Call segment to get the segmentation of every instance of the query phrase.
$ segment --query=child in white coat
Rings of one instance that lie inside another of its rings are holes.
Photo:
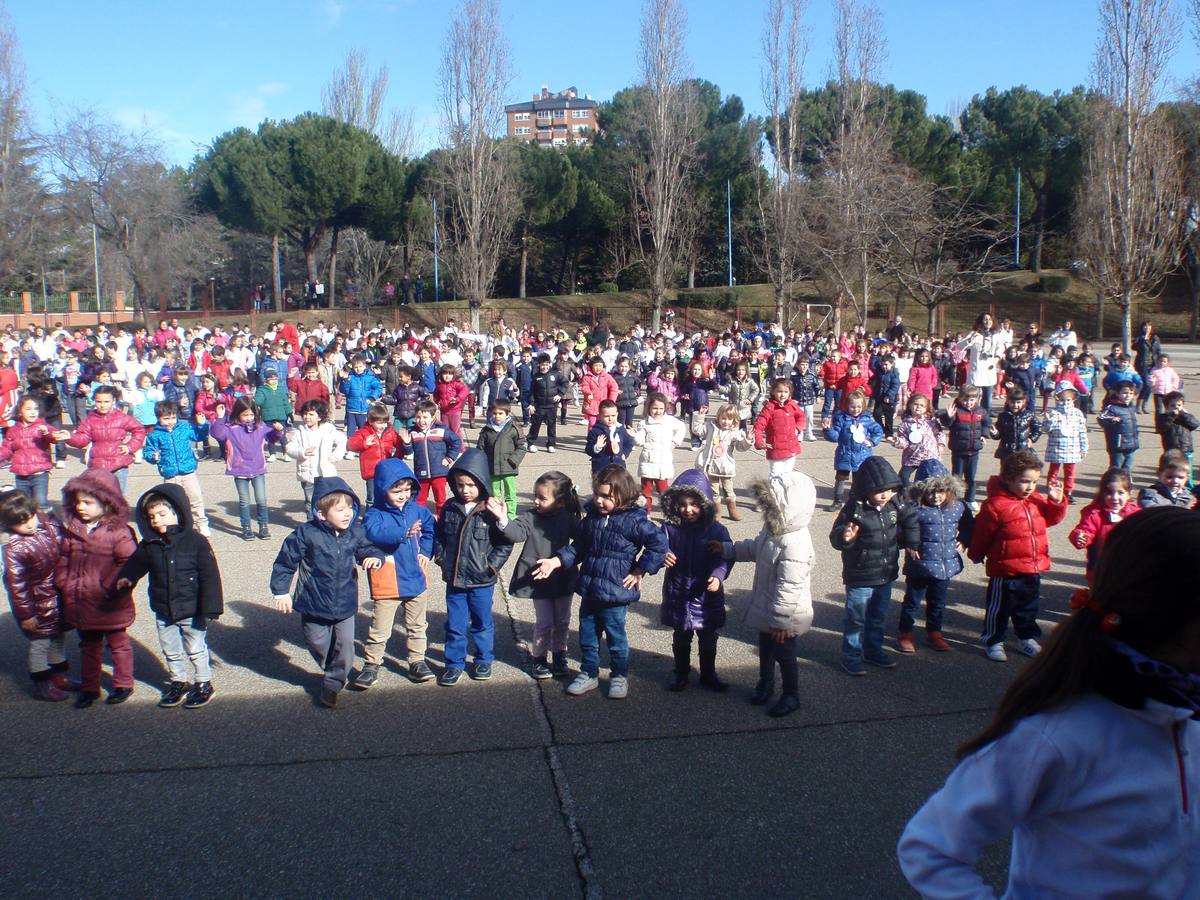
[[[286,454],[296,461],[298,479],[304,492],[306,521],[311,515],[310,509],[312,501],[315,480],[319,477],[333,477],[338,475],[335,463],[346,457],[346,434],[327,421],[328,403],[311,399],[301,406],[301,424],[290,432],[286,447]]]
[[[679,419],[667,413],[667,400],[661,393],[651,393],[647,400],[647,416],[635,426],[632,436],[636,444],[641,447],[638,466],[638,471],[647,514],[651,513],[654,490],[661,496],[675,476],[673,453],[675,448],[681,446],[688,436],[687,426]]]
[[[705,436],[697,456],[696,465],[707,477],[713,489],[714,499],[718,504],[724,499],[729,519],[737,521],[741,518],[737,511],[736,496],[733,487],[737,472],[736,461],[732,453],[736,450],[744,452],[752,448],[751,441],[740,427],[740,412],[733,404],[726,404],[719,408],[715,417],[707,422]]]

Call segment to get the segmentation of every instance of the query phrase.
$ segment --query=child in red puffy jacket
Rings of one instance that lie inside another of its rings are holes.
[[[1120,521],[1139,511],[1141,507],[1133,500],[1131,479],[1128,470],[1110,467],[1101,478],[1095,498],[1082,510],[1078,525],[1071,531],[1069,538],[1075,547],[1086,550],[1086,576],[1088,585],[1092,587],[1095,566],[1108,534]]]
[[[871,390],[868,376],[863,373],[861,363],[856,359],[850,359],[847,364],[847,371],[845,376],[838,381],[837,390],[840,397],[839,409],[847,410],[847,399],[855,390],[861,390],[865,396],[871,397]]]
[[[1020,450],[1002,459],[1000,475],[989,478],[986,499],[977,515],[968,555],[976,563],[986,560],[986,572],[989,577],[986,612],[982,638],[989,659],[999,662],[1007,661],[1004,643],[1008,619],[1012,619],[1019,643],[1018,650],[1027,656],[1036,656],[1042,648],[1036,639],[1042,634],[1037,619],[1040,603],[1040,573],[1050,569],[1047,528],[1064,520],[1067,508],[1061,484],[1051,484],[1046,498],[1037,492],[1042,470],[1041,459],[1032,451]]]
[[[372,507],[374,499],[374,475],[379,462],[394,455],[399,438],[397,433],[391,426],[391,415],[386,406],[381,403],[374,403],[368,410],[366,424],[347,439],[347,449],[358,454],[361,475],[365,482],[366,508]]]
[[[441,416],[441,421],[461,438],[463,436],[461,424],[462,414],[471,391],[459,376],[458,367],[451,365],[443,365],[439,370],[438,381],[433,393],[433,399],[437,403]]]
[[[802,436],[807,423],[805,411],[791,399],[793,386],[788,378],[777,378],[771,384],[771,398],[759,414],[754,425],[755,448],[765,450],[770,467],[770,477],[777,477],[793,470],[796,457],[801,453]]]

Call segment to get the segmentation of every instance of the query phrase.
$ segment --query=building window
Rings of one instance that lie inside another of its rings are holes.
[[[590,117],[590,109],[581,109],[579,110],[572,110],[572,117],[575,119],[586,119]]]
[[[560,146],[564,146],[568,143],[566,138],[555,138],[553,141],[553,146],[559,147]]]
[[[550,119],[551,115],[550,111],[543,110],[536,113],[537,119],[541,120],[546,119]]]
[[[587,133],[589,130],[589,126],[585,124],[576,124],[573,126],[573,130],[578,133]]]
[[[514,132],[519,135],[523,135],[530,134],[533,130],[529,127],[517,127]]]
[[[516,113],[513,118],[517,121],[529,121],[531,117],[529,112],[524,113]]]
[[[554,110],[553,113],[554,118],[566,118],[566,110]]]

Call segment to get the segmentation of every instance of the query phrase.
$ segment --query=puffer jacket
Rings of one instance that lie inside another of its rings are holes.
[[[968,556],[975,564],[986,560],[985,573],[990,577],[1011,577],[1048,571],[1051,567],[1047,528],[1062,521],[1068,511],[1065,497],[1057,503],[1036,492],[1024,500],[1013,494],[998,476],[992,476],[987,483],[987,498],[976,517]]]
[[[909,373],[907,388],[909,394],[920,393],[931,399],[938,390],[939,384],[939,377],[937,367],[932,363],[925,366],[913,365]]]
[[[574,593],[578,577],[577,566],[557,568],[547,579],[533,580],[531,572],[539,560],[557,555],[578,534],[580,515],[561,506],[552,512],[540,514],[534,509],[525,510],[515,519],[507,521],[502,531],[505,539],[513,544],[523,542],[521,553],[514,567],[509,586],[509,595],[523,598],[550,599],[570,596]]]
[[[318,477],[333,477],[337,475],[336,462],[344,459],[346,452],[346,435],[331,423],[322,421],[314,430],[303,424],[290,431],[286,447],[286,454],[297,463],[297,480],[303,483],[314,483]],[[305,456],[308,448],[316,451],[310,456]]]
[[[634,438],[624,426],[618,423],[611,433],[602,423],[598,422],[589,429],[585,439],[585,451],[591,459],[591,469],[594,473],[611,464],[625,465],[628,457],[635,445]]]
[[[875,397],[877,403],[881,402],[895,404],[899,398],[900,382],[899,377],[894,368],[885,371],[881,368],[871,379],[871,395]]]
[[[367,369],[360,373],[351,372],[338,386],[338,391],[346,397],[346,408],[348,412],[358,414],[366,414],[371,403],[382,396],[382,384],[374,373]],[[264,418],[269,418],[267,417],[264,411]]]
[[[358,454],[360,474],[365,481],[373,478],[378,464],[383,460],[393,456],[399,439],[397,434],[389,424],[382,433],[378,433],[368,424],[361,428],[346,440],[346,449]],[[372,437],[376,438],[374,442],[368,445],[367,441]]]
[[[708,545],[712,540],[726,545],[731,540],[727,528],[715,520],[716,510],[710,482],[700,469],[689,469],[680,474],[663,496],[662,505],[665,521],[662,527],[668,542],[669,550],[677,557],[674,565],[666,569],[662,590],[661,621],[663,625],[679,630],[717,629],[725,626],[726,614],[724,584],[733,565],[721,555],[709,552]],[[685,494],[699,500],[702,512],[698,523],[685,523],[679,515],[679,501]],[[707,584],[709,577],[717,577],[722,584],[715,593],[708,590]]]
[[[687,429],[683,422],[674,416],[667,414],[657,419],[646,418],[637,423],[633,432],[633,439],[641,448],[638,466],[638,477],[659,480],[672,480],[675,474],[673,455],[674,448],[683,444],[687,437]]]
[[[940,462],[933,460],[922,465],[917,472],[919,482],[910,488],[909,494],[919,527],[918,558],[907,557],[903,571],[906,576],[938,580],[948,580],[961,572],[965,566],[957,545],[969,546],[975,518],[962,499],[962,483],[951,475]],[[940,508],[921,504],[922,495],[935,488],[946,489],[951,501]]]
[[[439,380],[433,392],[433,398],[443,416],[450,411],[463,408],[468,400],[470,392],[466,385],[460,380],[454,379],[448,382]]]
[[[840,381],[846,376],[848,369],[848,361],[844,358],[835,361],[831,359],[825,361],[820,368],[820,376],[826,389],[836,389]]]
[[[436,521],[426,506],[415,502],[420,483],[409,466],[402,459],[382,459],[374,469],[374,498],[372,507],[366,511],[363,524],[368,540],[392,559],[396,568],[397,587],[401,597],[415,597],[427,590],[428,582],[426,572],[422,569],[418,557],[433,559]],[[387,498],[387,490],[404,479],[411,483],[412,492],[408,501],[401,507],[394,506]],[[419,523],[419,534],[410,535],[411,528]]]
[[[638,373],[632,370],[624,374],[615,371],[612,376],[617,385],[618,391],[616,401],[618,408],[632,408],[637,405],[641,392],[641,379]]]
[[[847,587],[884,585],[896,580],[899,574],[899,553],[901,549],[919,546],[920,529],[915,510],[898,493],[880,508],[868,501],[870,494],[890,489],[899,491],[902,483],[889,462],[881,457],[872,457],[865,460],[856,472],[853,481],[851,498],[836,517],[830,533],[830,540],[833,547],[841,552],[843,581]],[[857,524],[859,531],[854,541],[848,544],[843,539],[844,530],[849,523]]]
[[[855,417],[842,410],[837,410],[834,414],[830,427],[824,430],[825,438],[837,444],[834,456],[835,470],[843,472],[857,472],[864,462],[873,456],[873,449],[884,437],[882,428],[866,411]]]
[[[358,606],[358,578],[357,565],[369,558],[383,560],[383,554],[368,540],[362,525],[358,522],[360,506],[358,498],[342,478],[321,478],[315,480],[310,521],[301,525],[285,539],[274,561],[269,588],[275,596],[292,594],[294,611],[326,621],[341,621],[356,614]],[[318,501],[336,491],[351,496],[355,515],[351,527],[339,533],[318,516]]]
[[[519,466],[527,451],[527,443],[524,435],[514,421],[509,417],[498,430],[489,420],[480,431],[477,441],[477,448],[485,453],[490,465],[492,478],[517,474]]]
[[[91,468],[67,482],[63,490],[63,518],[61,530],[60,556],[55,574],[55,584],[60,593],[63,626],[82,630],[108,631],[126,629],[135,619],[134,601],[130,592],[113,590],[120,569],[137,548],[134,534],[128,524],[129,510],[115,475],[106,470]],[[90,531],[74,512],[77,493],[87,493],[99,499],[111,512],[102,517],[97,527]]]
[[[127,467],[133,462],[134,456],[143,445],[146,432],[144,427],[131,416],[115,408],[104,415],[93,410],[74,431],[68,441],[72,447],[83,448],[91,444],[88,460],[88,467],[110,471]],[[128,446],[128,452],[121,449],[122,445]]]
[[[254,396],[254,402],[258,407],[262,419],[267,422],[285,421],[292,415],[292,408],[289,393],[281,381],[273,391],[265,384],[258,387]]]
[[[739,419],[743,421],[751,418],[753,408],[760,392],[759,384],[748,376],[745,380],[731,379],[725,387],[724,395],[728,402],[736,408]]]
[[[409,443],[400,441],[397,446],[397,455],[403,457],[412,456],[414,472],[421,481],[439,477],[447,477],[450,468],[441,461],[448,458],[453,462],[462,452],[462,441],[457,434],[443,425],[434,423],[425,431],[409,430]]]
[[[672,380],[652,372],[647,379],[649,390],[662,394],[667,399],[667,413],[673,413],[677,406],[680,396],[680,388],[678,380]]]
[[[793,399],[800,406],[809,406],[815,404],[823,389],[820,377],[811,370],[802,374],[798,371],[792,372],[791,381],[793,388]]]
[[[1139,430],[1136,412],[1133,406],[1127,406],[1117,403],[1109,403],[1096,418],[1105,433],[1106,448],[1109,452],[1120,451],[1133,451],[1139,449]]]
[[[1193,451],[1194,445],[1192,432],[1200,428],[1200,420],[1184,409],[1176,415],[1164,411],[1157,414],[1155,427],[1160,436],[1163,450],[1180,450],[1190,455]],[[14,471],[16,471],[16,466],[14,461]]]
[[[247,425],[240,423],[232,423],[226,418],[213,421],[210,432],[213,438],[221,442],[226,450],[226,474],[235,477],[251,478],[266,473],[266,464],[263,450],[266,439],[277,431],[270,425],[260,422]]]
[[[1191,508],[1196,496],[1185,488],[1179,494],[1172,494],[1167,485],[1157,480],[1141,490],[1138,496],[1138,505],[1144,509],[1154,506],[1180,506],[1186,508]]]
[[[554,398],[568,397],[569,387],[567,379],[559,372],[552,368],[545,373],[538,372],[534,373],[531,385],[531,402],[535,410],[543,411],[554,408],[559,401]]]
[[[985,436],[991,432],[991,423],[990,414],[980,406],[971,411],[956,405],[940,414],[940,418],[949,435],[948,443],[952,454],[965,454],[978,453],[983,449]]]
[[[583,376],[580,382],[580,388],[582,395],[582,415],[587,416],[598,416],[600,403],[605,400],[611,400],[615,402],[619,394],[619,389],[615,380],[608,372],[602,372],[597,375],[589,370]]]
[[[50,450],[54,443],[51,433],[52,429],[44,419],[38,418],[32,423],[16,422],[4,432],[4,443],[0,445],[0,460],[11,460],[11,468],[14,475],[25,477],[52,469],[54,464],[50,457]]]
[[[1092,576],[1104,544],[1110,532],[1119,522],[1140,511],[1141,507],[1136,503],[1131,501],[1119,510],[1111,511],[1105,509],[1101,500],[1094,500],[1081,510],[1079,522],[1069,535],[1069,539],[1074,547],[1082,540],[1086,549],[1086,570],[1088,583],[1092,585]]]
[[[761,450],[765,449],[767,460],[786,459],[800,454],[802,448],[801,437],[807,425],[807,415],[796,401],[788,400],[782,404],[771,398],[754,421],[755,448]]]
[[[1027,407],[1015,413],[1005,408],[997,417],[995,425],[998,443],[995,453],[996,458],[1002,458],[1012,453],[1031,447],[1042,435],[1042,425],[1040,417]]]
[[[302,409],[304,404],[314,400],[328,406],[330,399],[329,387],[318,379],[301,378],[292,379],[288,384],[288,390],[294,395],[293,408],[297,410]]]
[[[436,554],[446,586],[457,589],[464,589],[495,584],[500,569],[512,553],[512,544],[504,538],[497,521],[484,507],[490,494],[491,478],[487,457],[482,450],[472,448],[465,451],[450,468],[450,473],[463,472],[475,481],[479,489],[479,496],[469,511],[457,495],[447,501],[436,524]]]
[[[643,509],[634,507],[618,510],[607,516],[601,515],[589,502],[578,536],[557,554],[565,567],[581,564],[580,576],[576,591],[583,599],[584,607],[629,605],[641,599],[637,588],[625,588],[622,582],[635,566],[648,575],[654,574],[662,567],[668,547],[667,537],[649,518]]]
[[[148,591],[151,609],[159,620],[172,623],[199,616],[208,619],[219,617],[223,612],[222,582],[215,555],[208,539],[195,530],[189,500],[183,488],[176,484],[162,484],[150,489],[139,498],[135,508],[135,518],[142,538],[133,554],[122,567],[118,575],[134,584],[149,573]],[[179,522],[163,535],[150,526],[147,510],[151,500],[165,500],[174,510]]]
[[[737,429],[720,429],[715,420],[707,420],[706,425],[706,434],[696,459],[696,464],[706,475],[714,477],[736,477],[736,461],[733,455],[734,450],[745,452],[752,446],[744,431]]]
[[[810,477],[794,470],[775,479],[755,481],[751,486],[764,515],[763,527],[755,538],[724,545],[726,559],[755,562],[753,584],[745,615],[745,623],[759,632],[784,631],[800,637],[810,629],[813,619],[811,580],[815,554],[809,529],[816,503],[816,489]]]
[[[414,380],[406,384],[397,384],[388,401],[392,404],[394,417],[400,419],[411,419],[415,416],[417,404],[425,398],[426,394],[420,382]]]
[[[142,450],[143,460],[157,465],[162,478],[171,478],[195,472],[197,468],[197,461],[192,445],[197,439],[195,428],[188,422],[178,420],[171,431],[157,425],[149,432]]]
[[[63,627],[59,595],[54,580],[60,554],[60,526],[56,519],[46,514],[38,514],[39,526],[34,535],[13,535],[3,548],[4,583],[7,590],[13,615],[17,623],[34,618],[36,625],[33,632],[21,631],[28,637],[44,638],[59,634]]]
[[[902,467],[916,467],[928,460],[938,458],[945,443],[945,434],[936,418],[932,416],[918,417],[906,414],[890,442],[902,450],[901,463]]]

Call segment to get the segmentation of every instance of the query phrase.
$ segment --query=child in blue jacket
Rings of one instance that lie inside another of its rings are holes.
[[[629,430],[618,421],[619,410],[615,401],[605,400],[599,404],[599,414],[596,422],[589,430],[585,439],[585,451],[591,459],[591,469],[594,474],[609,465],[615,464],[624,466],[635,445],[634,440]]]
[[[1139,447],[1139,427],[1134,406],[1137,390],[1131,381],[1123,381],[1110,395],[1109,400],[1097,418],[1105,433],[1106,448],[1109,455],[1110,467],[1132,470],[1135,452]]]
[[[412,430],[400,428],[398,435],[397,455],[403,457],[411,454],[413,468],[420,485],[417,503],[424,506],[432,489],[435,501],[435,516],[440,516],[446,501],[447,479],[451,465],[461,455],[463,448],[462,440],[452,429],[436,421],[439,411],[435,402],[427,399],[418,402]]]
[[[202,536],[211,537],[209,521],[205,511],[202,490],[196,473],[197,460],[193,447],[196,436],[195,428],[190,422],[180,421],[179,408],[174,402],[165,400],[156,403],[157,426],[148,432],[142,450],[143,457],[147,462],[156,463],[164,482],[180,484],[188,498],[195,528]]]
[[[899,399],[900,385],[899,377],[895,370],[895,363],[891,355],[880,359],[877,370],[871,378],[871,395],[874,400],[873,418],[882,427],[885,437],[890,439],[893,435],[895,410]]]
[[[837,410],[831,420],[827,419],[823,426],[825,438],[838,444],[834,455],[835,473],[834,496],[826,510],[835,512],[843,507],[849,493],[851,478],[865,460],[873,456],[873,447],[883,439],[884,433],[882,428],[866,411],[866,396],[862,390],[854,390],[844,400],[846,410]]]
[[[368,369],[366,358],[357,354],[351,361],[351,371],[343,374],[343,378],[337,390],[346,397],[346,433],[352,435],[366,425],[370,404],[382,397],[382,384],[376,375]]]
[[[374,503],[365,515],[363,524],[368,540],[386,554],[395,571],[395,591],[385,578],[372,579],[373,618],[364,647],[364,665],[354,680],[356,688],[367,689],[377,681],[387,642],[391,635],[397,611],[403,608],[409,678],[418,683],[431,680],[434,676],[426,661],[427,637],[427,600],[424,594],[428,586],[427,572],[434,548],[435,519],[426,507],[414,501],[419,489],[418,478],[402,459],[388,458],[379,462],[374,475]]]

